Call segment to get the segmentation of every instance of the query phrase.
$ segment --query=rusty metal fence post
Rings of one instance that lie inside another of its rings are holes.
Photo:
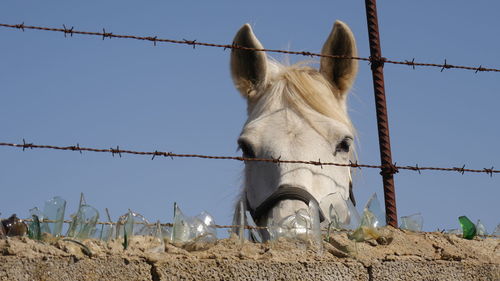
[[[397,228],[397,216],[396,203],[393,174],[398,172],[392,161],[388,120],[383,72],[384,60],[381,53],[376,5],[376,0],[365,0],[370,50],[370,58],[372,73],[375,99],[380,152],[382,169],[381,173],[383,181],[386,217],[387,224]]]

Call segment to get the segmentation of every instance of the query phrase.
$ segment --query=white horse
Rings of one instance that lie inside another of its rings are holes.
[[[355,79],[358,67],[357,60],[321,57],[319,71],[303,64],[286,66],[269,59],[264,52],[238,49],[232,49],[230,66],[232,77],[236,87],[247,102],[247,111],[248,117],[237,143],[244,157],[290,160],[298,160],[343,163],[347,164],[353,158],[353,143],[355,132],[347,112],[347,94]],[[277,222],[303,208],[307,209],[310,201],[322,202],[326,198],[330,198],[329,204],[320,204],[322,221],[329,219],[327,206],[333,206],[338,214],[341,223],[349,222],[346,200],[354,202],[350,168],[337,166],[318,166],[305,164],[285,163],[278,164],[265,162],[247,161],[245,165],[245,184],[240,197],[246,210],[250,211],[257,225],[265,227],[270,219]],[[349,27],[341,21],[336,21],[322,49],[322,55],[333,55],[357,56],[355,39]],[[239,46],[261,49],[264,48],[252,31],[251,26],[245,23],[235,35],[234,44]],[[240,211],[238,206],[235,213],[235,220]]]

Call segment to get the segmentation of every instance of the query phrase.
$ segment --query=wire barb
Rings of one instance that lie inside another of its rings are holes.
[[[102,40],[103,40],[107,37],[111,39],[113,37],[114,37],[113,33],[106,33],[105,29],[103,27]]]
[[[23,137],[23,143],[22,148],[23,146],[23,150],[24,152],[26,148],[30,148],[33,149],[33,143],[26,143],[25,139]]]
[[[392,164],[393,163],[389,163],[380,167],[381,170],[380,174],[384,176],[385,175],[392,175],[398,173],[399,173],[399,168],[401,167],[396,166],[396,163]]]
[[[483,169],[486,173],[490,175],[490,177],[494,177],[493,176],[494,167],[493,166],[489,169],[485,168]]]
[[[413,58],[412,61],[405,60],[405,63],[410,66],[412,66],[413,70],[415,70],[415,58]]]
[[[73,31],[74,27],[73,26],[69,29],[63,24],[64,31],[64,35],[65,39],[67,36],[65,35],[70,34],[70,37],[74,36],[73,35]]]

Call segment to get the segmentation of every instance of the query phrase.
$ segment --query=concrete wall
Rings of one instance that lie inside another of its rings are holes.
[[[78,280],[150,280],[154,281],[163,280],[313,280],[364,280],[368,281],[385,280],[451,280],[481,280],[496,281],[500,280],[500,264],[484,264],[459,261],[382,261],[367,267],[358,262],[348,260],[340,262],[322,261],[309,261],[305,262],[297,261],[282,262],[274,261],[207,259],[194,260],[181,258],[160,262],[142,259],[132,260],[115,257],[102,258],[48,257],[29,258],[16,256],[0,256],[0,280],[18,280],[22,281],[41,280],[47,281]]]

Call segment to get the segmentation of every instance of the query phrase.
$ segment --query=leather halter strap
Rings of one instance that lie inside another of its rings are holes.
[[[319,205],[318,201],[307,191],[305,189],[294,186],[288,185],[282,185],[280,187],[258,206],[254,209],[251,208],[247,197],[247,207],[255,222],[259,221],[264,215],[265,215],[277,204],[281,201],[286,200],[298,200],[304,202],[307,206],[311,201],[316,202],[318,208]],[[321,222],[325,221],[325,217],[321,209],[319,208],[319,217]]]

